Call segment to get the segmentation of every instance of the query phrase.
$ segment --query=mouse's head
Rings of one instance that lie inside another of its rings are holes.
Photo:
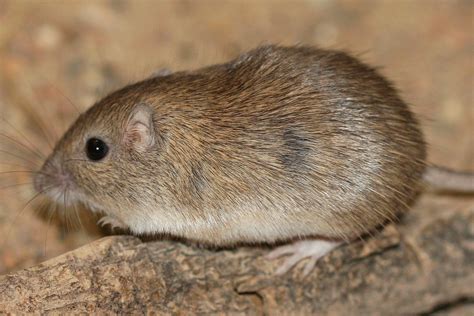
[[[40,193],[45,194],[55,202],[68,206],[78,202],[84,204],[94,210],[104,211],[119,218],[123,217],[120,211],[130,205],[136,205],[144,200],[143,194],[147,192],[147,184],[143,180],[153,167],[153,153],[157,148],[160,141],[156,139],[153,108],[143,99],[143,94],[137,93],[137,87],[130,86],[106,97],[80,116],[59,141],[35,177],[34,182],[35,189]]]

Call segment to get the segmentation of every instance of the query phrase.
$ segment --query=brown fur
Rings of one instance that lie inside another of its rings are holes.
[[[358,236],[404,212],[418,191],[421,178],[425,168],[425,144],[416,119],[391,85],[373,69],[342,52],[305,47],[264,46],[251,51],[230,62],[189,72],[179,72],[149,79],[128,86],[107,96],[81,116],[59,142],[42,170],[49,174],[64,174],[67,181],[51,176],[40,176],[35,180],[39,190],[52,185],[64,191],[66,186],[72,201],[81,201],[112,216],[137,233],[164,232],[217,245],[224,245],[239,242],[268,242],[314,235],[346,239]],[[151,109],[152,144],[145,150],[135,150],[130,140],[144,135],[126,135],[130,117],[137,106],[145,106]],[[103,161],[95,162],[88,161],[84,151],[85,141],[92,136],[102,138],[110,147],[110,153]]]

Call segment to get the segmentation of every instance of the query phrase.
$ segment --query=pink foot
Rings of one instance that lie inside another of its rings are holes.
[[[341,242],[322,240],[303,240],[291,244],[278,247],[269,253],[266,257],[271,260],[287,255],[290,255],[278,269],[277,268],[276,275],[281,275],[287,272],[299,262],[307,258],[310,259],[306,264],[303,272],[303,276],[307,276],[313,269],[318,259],[322,257],[340,245]]]
[[[99,224],[101,226],[110,225],[112,230],[116,228],[122,229],[126,229],[128,228],[127,225],[126,225],[118,219],[114,217],[110,216],[105,216],[101,218],[100,218],[98,222],[96,223]]]

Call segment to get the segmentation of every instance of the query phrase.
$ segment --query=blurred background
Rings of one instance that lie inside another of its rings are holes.
[[[78,110],[84,110],[100,97],[120,86],[146,77],[160,69],[183,70],[225,61],[244,51],[264,43],[305,44],[347,50],[371,65],[379,66],[381,72],[396,84],[405,100],[420,117],[429,145],[429,158],[431,162],[459,169],[474,170],[473,45],[474,1],[331,1],[327,0],[285,1],[129,1],[125,0],[91,1],[38,1],[0,0],[0,113],[2,117],[0,143],[0,171],[6,172],[16,169],[12,165],[28,164],[34,157],[12,143],[6,135],[22,141],[21,133],[46,154],[50,149],[50,145],[77,116]],[[85,228],[72,227],[70,223],[35,211],[38,207],[27,201],[34,196],[28,173],[2,173],[0,177],[0,274],[27,267],[75,248],[103,235],[87,215],[81,216]]]

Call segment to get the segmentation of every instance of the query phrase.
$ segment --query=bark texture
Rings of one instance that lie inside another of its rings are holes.
[[[312,274],[303,279],[300,265],[284,276],[275,276],[273,272],[279,263],[266,260],[263,256],[268,250],[261,248],[241,248],[233,250],[214,251],[185,245],[181,243],[160,241],[146,242],[131,236],[113,236],[104,238],[36,266],[0,278],[0,311],[5,312],[48,312],[141,313],[145,312],[195,314],[223,313],[238,314],[426,314],[439,312],[471,315],[474,311],[474,214],[472,199],[460,198],[452,205],[453,199],[442,198],[422,199],[411,213],[396,225],[390,225],[374,237],[342,247],[320,260]]]

